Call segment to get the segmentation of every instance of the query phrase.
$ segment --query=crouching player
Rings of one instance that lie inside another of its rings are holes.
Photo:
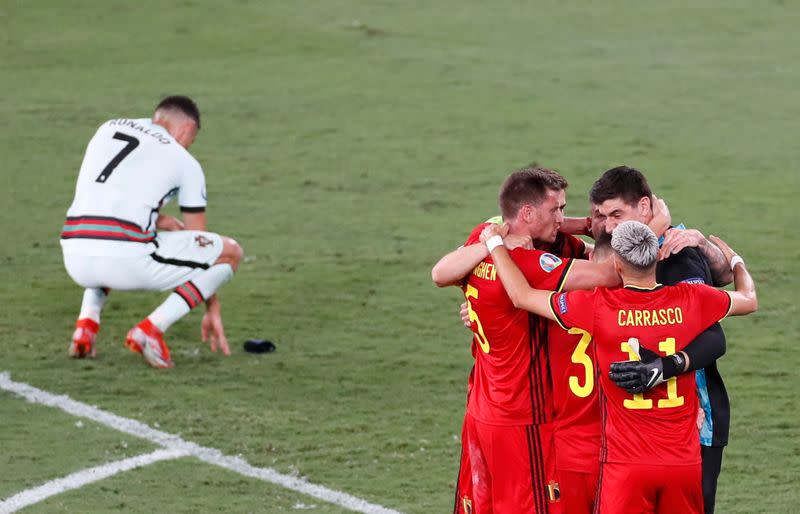
[[[210,338],[212,352],[219,346],[224,354],[229,354],[216,291],[232,277],[242,257],[242,248],[232,239],[206,231],[206,194],[204,174],[200,166],[187,150],[192,144],[200,127],[200,115],[195,102],[184,96],[171,96],[161,101],[151,119],[113,119],[104,123],[89,142],[81,167],[73,202],[68,211],[61,236],[64,263],[70,277],[86,290],[68,354],[76,358],[94,357],[101,312],[111,289],[125,290],[174,291],[160,306],[128,332],[126,344],[131,350],[142,354],[147,364],[159,368],[171,368],[173,364],[162,334],[175,322],[203,302],[208,308],[200,326],[203,340]],[[159,214],[160,208],[174,196],[178,198],[183,220]]]

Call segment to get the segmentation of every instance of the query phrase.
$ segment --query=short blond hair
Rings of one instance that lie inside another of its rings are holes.
[[[658,239],[653,231],[646,225],[637,221],[626,221],[617,226],[612,233],[611,246],[616,254],[625,262],[635,268],[642,271],[648,270],[656,264],[659,248]]]

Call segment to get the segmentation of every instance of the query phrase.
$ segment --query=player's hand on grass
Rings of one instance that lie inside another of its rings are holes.
[[[469,312],[467,306],[467,302],[461,304],[460,311],[460,316],[462,321],[466,328],[471,329],[471,321],[469,317]]]
[[[665,233],[663,242],[658,255],[660,261],[680,252],[686,247],[700,247],[706,244],[706,240],[703,234],[697,230],[693,229],[670,229]]]
[[[492,223],[486,226],[481,233],[480,237],[480,241],[484,243],[493,236],[498,235],[504,237],[508,234],[509,228],[508,224],[504,223],[500,225]]]
[[[211,351],[216,352],[218,346],[224,355],[230,355],[230,352],[227,340],[225,336],[223,323],[222,321],[220,304],[215,295],[207,301],[207,310],[203,317],[201,324],[201,336],[203,342],[210,342]]]

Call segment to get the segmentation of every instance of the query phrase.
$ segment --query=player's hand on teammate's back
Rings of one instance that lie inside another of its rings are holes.
[[[648,361],[629,361],[613,362],[610,367],[609,376],[616,385],[624,389],[628,392],[634,394],[642,393],[665,381],[664,379],[663,360],[658,357]]]
[[[667,258],[671,255],[676,254],[688,247],[699,247],[707,242],[704,236],[700,231],[693,229],[670,229],[665,233],[663,242],[659,252],[659,260],[663,260]]]
[[[705,412],[703,408],[699,406],[698,411],[698,413],[696,421],[696,425],[698,430],[702,430],[705,420]]]
[[[230,355],[229,347],[225,336],[221,313],[221,308],[218,300],[215,295],[207,301],[207,309],[201,323],[201,334],[203,342],[210,342],[211,351],[216,352],[218,345],[224,355]]]
[[[472,323],[470,319],[467,305],[466,301],[460,305],[460,316],[462,321],[466,328],[471,329],[471,325]]]

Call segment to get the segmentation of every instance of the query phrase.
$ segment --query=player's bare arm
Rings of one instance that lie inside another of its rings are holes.
[[[552,292],[534,289],[530,287],[524,275],[511,258],[507,250],[502,243],[501,231],[499,226],[490,225],[485,228],[481,235],[481,240],[490,252],[504,287],[508,295],[515,307],[529,311],[552,320],[556,319],[549,307],[549,297]],[[500,242],[493,238],[501,238]]]
[[[758,307],[757,295],[754,282],[745,265],[744,261],[732,248],[719,238],[712,235],[709,240],[722,252],[729,269],[732,271],[735,290],[727,292],[731,298],[732,303],[729,315],[746,315],[756,311]]]
[[[230,355],[230,351],[224,330],[221,314],[221,307],[216,293],[206,301],[206,312],[203,317],[201,324],[201,337],[204,342],[210,342],[210,347],[212,352],[216,352],[218,346],[224,355]]]
[[[215,294],[206,300],[206,311],[201,322],[201,337],[204,342],[209,342],[212,352],[216,352],[218,346],[224,355],[230,355],[230,351],[224,329],[221,313],[221,306],[217,295]],[[215,265],[222,264],[229,264],[234,272],[238,269],[238,266],[243,257],[243,251],[240,245],[233,239],[225,236],[221,236],[223,243],[223,249],[222,253],[216,260]]]
[[[184,227],[185,230],[194,230],[205,231],[207,230],[206,217],[206,212],[183,212],[182,215]]]
[[[201,337],[204,342],[209,342],[212,352],[216,352],[218,346],[224,355],[231,355],[224,329],[221,313],[221,305],[216,294],[206,299],[206,311],[201,322]],[[229,264],[235,273],[243,256],[243,250],[237,242],[229,237],[221,236],[223,243],[223,250],[214,264]],[[206,212],[182,212],[185,230],[206,230]]]
[[[660,260],[666,259],[671,255],[675,254],[688,247],[695,247],[700,250],[708,263],[715,286],[720,287],[730,284],[733,279],[733,274],[723,252],[712,242],[705,238],[701,232],[695,229],[671,229],[666,232],[659,255]]]
[[[592,236],[591,227],[592,222],[591,217],[565,217],[559,228],[559,231],[566,234]]]
[[[613,287],[621,285],[621,279],[614,269],[613,262],[609,261],[602,263],[591,262],[582,260],[573,260],[572,267],[567,276],[562,289],[566,291],[588,289],[592,289],[596,287]]]
[[[442,257],[434,266],[431,272],[432,281],[439,287],[461,285],[465,277],[484,259],[490,255],[484,244],[476,244],[461,247]],[[504,242],[509,250],[519,247],[533,249],[531,237],[524,235],[507,235]],[[507,228],[502,229],[507,232]]]
[[[214,294],[206,300],[206,311],[201,322],[201,336],[203,341],[210,343],[211,352],[216,352],[218,346],[224,355],[230,355],[230,351],[224,329],[221,313],[221,306],[217,295]],[[243,257],[243,251],[240,245],[234,240],[228,237],[221,236],[223,243],[223,252],[216,260],[215,265],[222,264],[229,264],[234,272],[238,269],[238,265]]]
[[[665,234],[670,227],[671,223],[671,215],[667,205],[663,199],[653,195],[652,209],[653,213],[653,217],[648,224],[649,228],[659,237]]]
[[[172,216],[160,214],[159,215],[156,221],[156,229],[164,231],[173,231],[184,230],[184,223],[180,220]]]
[[[442,257],[433,267],[431,273],[431,277],[434,283],[439,287],[443,287],[461,284],[465,276],[479,263],[490,254],[484,245],[469,245],[460,247]]]

